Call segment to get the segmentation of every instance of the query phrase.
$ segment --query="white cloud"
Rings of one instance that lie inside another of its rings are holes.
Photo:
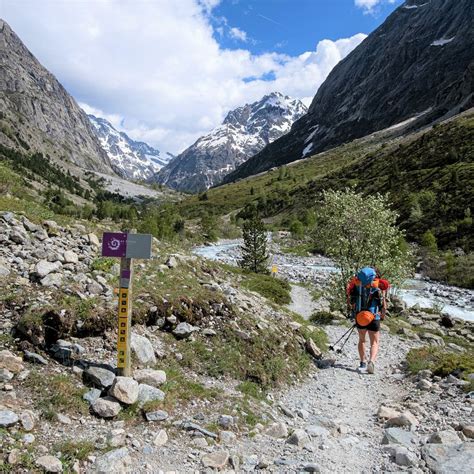
[[[230,37],[234,39],[239,40],[243,42],[247,42],[248,38],[247,37],[247,33],[244,31],[236,27],[232,27],[231,29],[230,27],[229,33]]]
[[[356,6],[363,9],[365,14],[366,13],[372,13],[374,12],[376,7],[381,4],[384,3],[394,4],[397,0],[354,0]]]
[[[362,34],[336,41],[321,40],[314,50],[293,57],[274,52],[256,55],[245,49],[223,49],[215,38],[220,34],[213,27],[210,20],[211,10],[220,0],[97,0],[93,1],[67,0],[1,0],[0,16],[7,21],[41,62],[56,75],[77,100],[128,133],[132,138],[148,141],[162,151],[179,152],[201,135],[220,123],[230,109],[257,100],[266,93],[277,91],[309,102],[332,68],[366,37]]]

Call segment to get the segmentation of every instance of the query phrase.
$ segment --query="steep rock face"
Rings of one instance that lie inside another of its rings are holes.
[[[52,74],[41,65],[12,30],[6,22],[0,21],[0,143],[6,146],[31,151],[38,151],[47,154],[57,161],[69,161],[80,167],[107,173],[112,173],[111,165],[107,156],[100,146],[87,116]]]
[[[107,154],[111,162],[114,169],[125,178],[135,180],[146,180],[155,174],[174,157],[170,154],[162,155],[159,150],[152,147],[146,143],[133,140],[126,134],[115,129],[112,124],[105,119],[97,117],[93,115],[88,115],[102,147]]]
[[[292,99],[276,92],[263,97],[260,101],[240,107],[228,113],[222,125],[218,126],[208,134],[200,138],[191,146],[173,160],[151,180],[181,191],[198,192],[220,183],[224,176],[232,171],[238,166],[263,148],[289,131],[293,122],[306,113],[306,108],[303,103],[296,99]]]
[[[318,91],[306,115],[293,125],[291,132],[268,146],[241,166],[226,178],[227,182],[254,174],[282,164],[288,163],[408,120],[411,130],[467,109],[473,105],[474,75],[474,2],[470,0],[409,0],[394,11],[379,28],[372,33],[353,51],[335,67]]]

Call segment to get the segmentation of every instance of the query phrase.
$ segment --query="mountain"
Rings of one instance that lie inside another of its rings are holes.
[[[143,142],[133,140],[126,133],[117,131],[110,122],[105,119],[97,117],[93,115],[88,115],[91,122],[102,147],[108,155],[114,169],[121,175],[128,179],[139,180],[146,180],[155,174],[173,158],[172,154],[161,155],[160,151]]]
[[[474,2],[470,0],[409,0],[398,8],[354,50],[334,68],[317,92],[307,114],[294,124],[290,133],[269,145],[225,178],[227,182],[255,174],[273,167],[294,161],[386,128],[405,122],[399,126],[399,133],[420,128],[425,125],[448,117],[473,106],[474,74]]]
[[[240,107],[228,113],[223,123],[208,134],[200,138],[192,145],[174,159],[157,174],[151,180],[181,191],[198,192],[209,188],[221,182],[226,175],[270,143],[274,141],[289,131],[293,122],[305,114],[307,110],[304,104],[296,99],[292,99],[277,92],[265,96],[257,102]]]
[[[103,150],[86,115],[55,77],[39,63],[5,21],[0,20],[0,144],[15,149],[22,149],[31,152],[41,152],[58,162],[69,162],[83,168],[108,173],[113,173],[109,159]]]

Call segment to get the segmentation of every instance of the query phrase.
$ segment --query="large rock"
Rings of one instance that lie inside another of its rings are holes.
[[[58,287],[62,285],[63,279],[63,275],[60,273],[51,273],[46,276],[40,280],[41,285],[44,286],[49,287],[54,286]]]
[[[265,434],[271,437],[276,438],[287,438],[288,436],[288,428],[286,424],[281,422],[277,422],[272,424],[265,430]]]
[[[161,429],[156,435],[153,440],[153,444],[158,447],[163,446],[167,443],[168,439],[168,437],[167,432],[163,429]]]
[[[83,372],[83,379],[85,383],[91,384],[96,387],[102,389],[107,389],[112,386],[115,379],[115,375],[112,371],[102,367],[91,366]]]
[[[398,411],[392,408],[382,405],[378,408],[377,414],[378,418],[385,419],[390,419],[395,418],[401,415],[402,414]]]
[[[164,400],[165,396],[164,392],[157,388],[146,384],[139,384],[138,393],[138,399],[139,406],[142,406],[148,402],[156,401],[160,401]]]
[[[458,435],[455,431],[448,430],[444,430],[432,434],[429,439],[427,443],[440,444],[458,444],[462,442]]]
[[[405,447],[400,446],[395,449],[395,462],[397,465],[410,467],[411,466],[416,466],[418,462],[416,455]]]
[[[305,347],[308,353],[313,357],[317,359],[321,359],[322,355],[322,352],[311,338],[308,338],[305,343]]]
[[[305,431],[301,429],[295,429],[288,439],[287,438],[286,443],[294,445],[299,447],[303,447],[310,442],[309,437]]]
[[[136,402],[138,398],[139,389],[139,385],[137,381],[130,377],[125,377],[119,376],[115,378],[113,383],[109,391],[110,396],[111,395],[122,403],[130,405]]]
[[[34,270],[35,276],[36,274],[39,278],[43,278],[47,275],[51,273],[59,271],[62,267],[62,266],[61,262],[57,261],[53,262],[50,262],[46,260],[40,260],[35,266]]]
[[[88,236],[88,240],[90,245],[97,247],[101,246],[98,238],[94,233],[89,233]]]
[[[176,338],[180,339],[184,339],[188,338],[191,334],[199,329],[199,328],[196,327],[185,322],[182,322],[178,324],[176,328],[172,331]]]
[[[44,455],[46,456],[42,456],[36,460],[36,465],[41,468],[46,472],[51,473],[62,473],[63,469],[61,461],[57,458],[53,456],[49,455]]]
[[[206,468],[219,469],[223,469],[227,464],[229,460],[229,453],[226,451],[216,451],[216,452],[204,455],[201,459],[202,463]]]
[[[11,352],[7,350],[2,350],[0,353],[0,367],[9,371],[16,374],[22,371],[24,367],[22,359]]]
[[[35,415],[32,411],[28,410],[24,410],[19,416],[21,424],[24,430],[28,432],[33,430],[35,426],[36,419]]]
[[[147,369],[141,369],[134,372],[134,378],[137,382],[147,384],[152,386],[157,387],[161,385],[166,382],[166,374],[163,370]]]
[[[431,471],[442,474],[464,474],[468,472],[472,472],[472,466],[474,466],[474,443],[465,443],[456,445],[428,444],[422,448],[422,457]]]
[[[117,474],[122,474],[130,471],[128,469],[132,462],[128,449],[124,446],[123,448],[112,450],[96,458],[96,459],[89,473],[100,474],[106,474],[110,473]]]
[[[74,263],[72,264],[78,263],[79,259],[77,254],[75,252],[68,250],[69,251],[65,251],[63,255],[64,261],[66,263]]]
[[[19,421],[19,418],[17,414],[10,410],[0,410],[0,428],[5,428],[13,426]]]
[[[402,445],[408,447],[413,447],[417,442],[417,437],[412,433],[407,431],[400,428],[393,427],[385,429],[384,436],[382,440],[382,444],[395,444]]]
[[[150,341],[146,337],[136,334],[132,332],[131,339],[131,349],[140,365],[147,366],[156,364],[156,360],[155,353],[153,346]]]
[[[100,398],[91,404],[91,407],[94,413],[103,418],[112,418],[118,415],[121,410],[121,406],[119,402],[115,399],[111,397],[103,397],[105,398]]]
[[[405,411],[399,416],[389,419],[386,423],[386,427],[408,427],[417,426],[419,423],[416,417],[409,411]]]

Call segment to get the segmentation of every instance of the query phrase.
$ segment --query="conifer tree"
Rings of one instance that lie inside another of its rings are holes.
[[[243,223],[243,238],[244,242],[242,248],[241,246],[242,257],[239,263],[241,267],[256,273],[267,273],[268,252],[267,251],[267,240],[265,228],[262,220],[258,215],[254,215]]]

